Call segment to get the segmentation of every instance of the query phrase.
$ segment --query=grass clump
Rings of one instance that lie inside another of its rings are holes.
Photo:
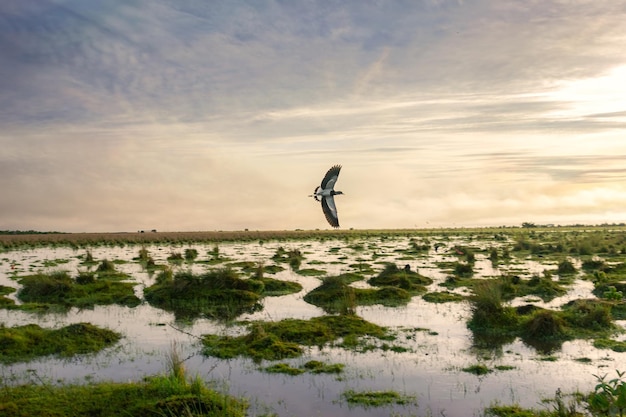
[[[277,296],[291,294],[300,292],[302,289],[302,285],[296,282],[290,281],[286,281],[270,278],[263,278],[258,279],[263,285],[263,290],[262,295],[267,296]]]
[[[473,331],[476,344],[500,344],[509,342],[516,337],[521,337],[526,344],[546,354],[558,349],[564,341],[576,338],[591,338],[610,335],[619,330],[612,320],[609,303],[593,300],[575,300],[565,305],[562,309],[557,311],[539,308],[532,305],[521,306],[516,308],[504,306],[502,302],[502,281],[493,280],[484,282],[474,287],[474,294],[471,298],[472,316],[467,326]]]
[[[186,248],[184,252],[184,257],[187,262],[193,262],[198,256],[198,252],[196,249],[192,248]]]
[[[272,258],[275,262],[280,263],[288,263],[293,271],[298,271],[303,260],[304,260],[304,256],[299,249],[295,249],[285,250],[282,246],[277,249]]]
[[[155,284],[145,289],[144,294],[147,301],[157,307],[174,312],[178,319],[191,319],[199,317],[205,317],[223,320],[230,320],[244,313],[251,313],[261,308],[259,300],[264,290],[264,285],[262,281],[250,279],[241,279],[236,272],[229,268],[212,270],[202,274],[194,274],[189,271],[179,272],[175,274],[170,270],[163,271],[157,277]]]
[[[14,308],[15,306],[15,301],[5,296],[17,291],[14,288],[6,286],[0,285],[0,308]]]
[[[4,363],[25,362],[38,357],[53,355],[58,355],[62,357],[70,357],[76,354],[94,353],[114,344],[121,338],[119,334],[107,329],[102,329],[88,323],[77,323],[58,329],[45,329],[35,324],[8,328],[0,324],[0,362]]]
[[[626,352],[626,342],[622,341],[618,341],[606,338],[594,339],[593,346],[599,349],[608,349],[612,350],[616,352]]]
[[[317,374],[325,373],[326,374],[337,374],[343,372],[345,365],[341,364],[327,364],[320,361],[312,360],[303,364],[302,366],[295,368],[286,363],[279,363],[263,368],[264,372],[275,373],[280,373],[294,376],[302,374],[306,372]]]
[[[262,369],[266,372],[271,373],[277,373],[289,375],[294,376],[299,375],[305,373],[305,370],[301,368],[295,368],[286,363],[277,363],[264,368]]]
[[[360,391],[348,390],[342,393],[342,397],[346,400],[348,404],[362,406],[367,408],[370,407],[377,407],[394,404],[399,405],[403,405],[414,404],[416,401],[415,397],[401,394],[395,391]]]
[[[245,417],[248,405],[245,401],[219,393],[206,387],[204,383],[198,378],[190,380],[186,377],[184,370],[178,367],[178,371],[165,375],[149,377],[140,382],[117,383],[105,382],[95,384],[54,386],[50,385],[26,385],[11,387],[7,386],[0,390],[0,414],[7,417],[36,416],[91,416],[110,417],[122,415],[131,417],[156,416],[168,417],[189,416],[224,417]]]
[[[426,285],[430,285],[433,281],[429,278],[423,276],[416,272],[412,271],[408,268],[400,269],[394,264],[388,264],[379,275],[368,280],[368,284],[379,287],[395,287],[400,288],[414,295],[426,292]]]
[[[203,342],[205,355],[226,359],[241,356],[249,357],[256,361],[267,360],[276,360],[299,357],[303,354],[303,346],[317,346],[321,347],[329,343],[342,339],[338,346],[351,347],[357,346],[359,337],[366,336],[381,338],[388,337],[386,329],[366,321],[357,316],[351,315],[341,315],[339,316],[325,316],[313,318],[309,320],[293,319],[287,319],[277,322],[253,322],[248,325],[250,333],[239,336],[204,335]]]
[[[479,376],[485,375],[492,372],[493,371],[486,366],[481,364],[476,364],[461,369],[463,370],[461,371],[473,374]]]
[[[502,289],[497,281],[484,281],[474,286],[474,294],[470,297],[472,316],[467,326],[476,333],[489,337],[504,336],[515,334],[519,323],[519,318],[514,309],[503,305]]]
[[[65,308],[74,307],[86,308],[98,305],[118,304],[133,307],[138,305],[141,301],[135,296],[132,283],[111,281],[101,277],[101,274],[95,275],[87,273],[82,273],[74,279],[66,271],[59,271],[48,274],[40,273],[33,275],[22,277],[19,281],[22,287],[18,293],[18,298],[25,303],[36,303],[61,306]]]
[[[443,291],[441,292],[431,292],[423,295],[422,298],[426,301],[434,303],[441,303],[462,301],[466,299],[466,297],[460,294],[453,293],[448,291]]]
[[[309,303],[320,307],[328,313],[333,314],[337,313],[346,314],[354,313],[357,305],[367,305],[380,304],[390,306],[404,305],[409,302],[411,298],[411,294],[407,291],[401,288],[389,286],[373,289],[361,289],[352,287],[348,284],[360,278],[358,274],[345,274],[337,276],[333,276],[325,278],[320,286],[311,291],[305,295],[304,300]]]

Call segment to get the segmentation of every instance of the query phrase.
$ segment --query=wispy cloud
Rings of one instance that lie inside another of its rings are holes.
[[[623,203],[626,107],[625,2],[609,0],[568,2],[460,1],[374,2],[188,1],[149,0],[115,1],[39,0],[24,2],[9,0],[0,2],[0,190],[1,227],[76,230],[132,230],[145,221],[160,229],[305,228],[324,227],[318,208],[305,198],[331,163],[344,163],[341,180],[346,196],[339,202],[343,225],[354,227],[399,227],[429,224],[496,224],[537,219],[615,220],[626,216]]]

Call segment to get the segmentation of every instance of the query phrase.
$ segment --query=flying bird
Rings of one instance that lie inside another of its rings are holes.
[[[335,165],[329,169],[323,179],[320,186],[316,187],[315,192],[308,197],[314,197],[316,201],[321,201],[322,209],[327,220],[330,225],[335,228],[339,227],[338,215],[334,199],[334,196],[343,194],[343,191],[335,191],[334,187],[336,183],[341,169],[341,165]]]

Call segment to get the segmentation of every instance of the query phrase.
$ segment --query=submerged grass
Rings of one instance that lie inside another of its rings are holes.
[[[348,390],[342,393],[342,397],[346,400],[349,405],[358,405],[366,408],[371,407],[378,407],[395,404],[400,405],[416,404],[416,398],[413,396],[404,395],[394,391],[360,391]]]
[[[43,356],[56,355],[63,357],[68,357],[78,354],[94,353],[114,344],[121,338],[119,334],[107,329],[102,329],[88,323],[77,323],[58,329],[45,329],[35,324],[31,324],[15,327],[5,327],[0,324],[0,363],[24,362]]]
[[[266,372],[271,373],[280,373],[294,376],[302,374],[307,372],[315,374],[338,374],[342,372],[345,366],[346,365],[337,363],[329,364],[319,361],[311,360],[298,367],[293,367],[286,363],[277,363],[264,368],[262,369]]]

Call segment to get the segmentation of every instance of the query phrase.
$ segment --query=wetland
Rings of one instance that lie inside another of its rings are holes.
[[[626,369],[626,227],[582,227],[340,231],[238,232],[0,235],[0,402],[6,415],[28,415],[23,398],[34,398],[45,404],[48,394],[61,399],[88,395],[106,399],[88,412],[114,415],[115,407],[158,415],[345,416],[590,415],[618,412],[621,372]],[[603,375],[616,383],[613,398],[592,395]],[[69,403],[60,415],[84,415],[86,405]],[[136,398],[132,406],[112,399]],[[155,393],[140,398],[132,392]]]

